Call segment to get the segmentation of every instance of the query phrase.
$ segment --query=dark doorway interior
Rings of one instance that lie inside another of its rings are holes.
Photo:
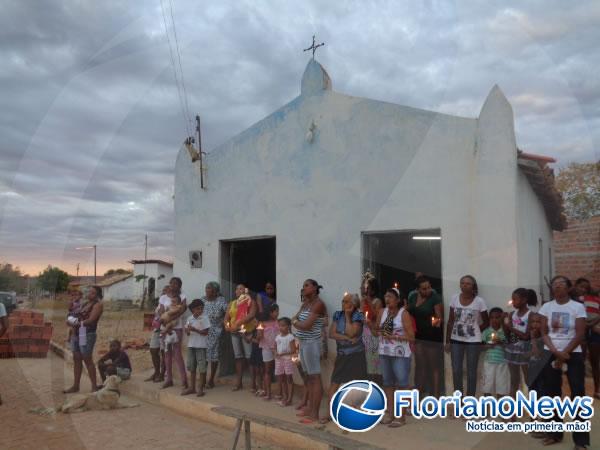
[[[377,278],[381,288],[380,297],[383,297],[385,290],[392,288],[396,282],[405,297],[416,287],[414,281],[416,272],[421,272],[431,280],[432,287],[441,295],[442,289],[441,244],[441,234],[439,229],[390,232],[363,233],[363,271],[369,269]],[[438,387],[440,392],[444,393],[444,363],[442,346],[440,342],[436,357],[437,363],[441,370],[440,382]],[[430,379],[424,383],[426,391],[431,392]]]
[[[240,283],[246,284],[254,297],[256,293],[262,291],[267,281],[276,282],[276,237],[261,237],[256,238],[221,241],[220,246],[221,284],[222,292],[228,301],[234,298],[235,286]],[[233,352],[229,333],[223,333],[223,339],[221,343],[221,364],[219,370],[220,375],[228,375],[235,372]]]
[[[229,299],[233,298],[235,285],[239,283],[245,283],[253,294],[263,290],[267,281],[275,282],[276,268],[276,237],[225,241],[221,241],[221,276],[224,294],[229,295]]]
[[[416,272],[423,272],[431,281],[433,287],[438,293],[442,294],[441,243],[440,239],[418,239],[425,238],[440,237],[440,229],[418,230],[390,232],[363,233],[363,271],[369,269],[377,278],[383,291],[391,287],[397,282],[401,291],[406,295],[414,288],[414,278]]]

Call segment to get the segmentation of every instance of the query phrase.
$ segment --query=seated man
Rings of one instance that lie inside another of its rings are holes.
[[[115,374],[123,380],[129,379],[131,374],[131,366],[129,358],[125,351],[121,350],[121,342],[115,339],[110,342],[110,351],[100,358],[98,362],[98,369],[103,382],[104,382],[108,374]]]

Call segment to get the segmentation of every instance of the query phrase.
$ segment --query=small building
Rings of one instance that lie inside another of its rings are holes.
[[[134,285],[135,281],[133,277],[133,273],[126,273],[124,274],[119,274],[108,277],[104,277],[104,279],[96,284],[102,289],[102,296],[104,301],[115,301],[126,300],[130,301],[134,300]]]
[[[139,302],[142,298],[145,286],[147,294],[147,298],[152,299],[159,297],[164,286],[168,285],[170,280],[173,275],[173,263],[157,259],[148,259],[146,260],[133,260],[129,262],[133,265],[133,298],[135,302]],[[144,283],[143,278],[145,272],[146,282]]]
[[[398,283],[404,292],[413,288],[414,272],[424,272],[444,295],[446,314],[451,295],[458,291],[459,278],[466,273],[474,275],[489,306],[505,307],[513,289],[519,286],[530,287],[548,298],[544,277],[552,276],[552,231],[564,229],[561,199],[554,187],[549,158],[523,153],[517,148],[512,107],[498,86],[493,86],[477,117],[461,117],[338,93],[332,89],[332,79],[316,60],[310,60],[301,79],[299,96],[204,156],[204,188],[200,187],[200,162],[193,162],[186,147],[177,155],[175,181],[175,273],[183,279],[185,292],[201,295],[206,281],[220,280],[225,295],[232,296],[234,284],[243,281],[258,291],[268,279],[276,282],[282,317],[298,310],[300,285],[307,278],[315,278],[325,287],[321,295],[331,313],[339,308],[344,291],[358,292],[362,273],[369,268],[386,288]]]

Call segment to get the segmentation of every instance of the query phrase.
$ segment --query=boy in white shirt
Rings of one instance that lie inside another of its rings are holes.
[[[204,308],[204,302],[199,299],[194,299],[189,306],[192,315],[187,320],[185,327],[185,331],[188,337],[187,367],[190,374],[190,384],[189,388],[183,391],[181,395],[188,395],[196,392],[196,368],[200,375],[200,379],[197,396],[199,397],[204,396],[204,390],[206,378],[207,362],[207,357],[206,353],[208,344],[207,337],[210,326],[209,318],[203,314]]]

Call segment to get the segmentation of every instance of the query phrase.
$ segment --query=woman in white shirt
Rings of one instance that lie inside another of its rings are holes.
[[[375,324],[374,330],[379,336],[379,343],[378,350],[383,378],[383,384],[387,399],[388,410],[381,422],[393,428],[405,425],[405,415],[398,419],[394,419],[394,392],[398,389],[408,389],[412,354],[412,346],[414,342],[414,332],[413,319],[405,308],[404,297],[396,287],[387,290],[384,297],[387,307],[379,311]]]
[[[562,380],[563,369],[565,365],[572,398],[585,395],[585,367],[581,344],[584,340],[586,328],[586,314],[585,307],[580,303],[570,298],[569,294],[572,284],[568,278],[558,275],[551,280],[551,285],[553,300],[544,304],[539,311],[542,323],[542,336],[544,343],[544,360],[547,361],[542,372],[542,387],[544,395],[552,397],[558,396],[562,398]],[[576,450],[586,449],[590,444],[590,432],[573,432],[572,436]],[[550,445],[563,441],[563,432],[548,433],[543,442],[544,445]],[[563,421],[557,414],[552,421]],[[578,417],[574,420],[583,420]]]
[[[446,352],[451,352],[451,358],[454,389],[464,394],[463,385],[463,362],[466,354],[467,364],[467,388],[466,395],[472,396],[476,395],[477,379],[477,369],[482,338],[481,331],[488,327],[489,322],[487,308],[484,299],[478,296],[478,287],[475,278],[470,275],[465,275],[460,280],[460,293],[454,295],[450,303],[449,319],[447,324],[446,343]]]

